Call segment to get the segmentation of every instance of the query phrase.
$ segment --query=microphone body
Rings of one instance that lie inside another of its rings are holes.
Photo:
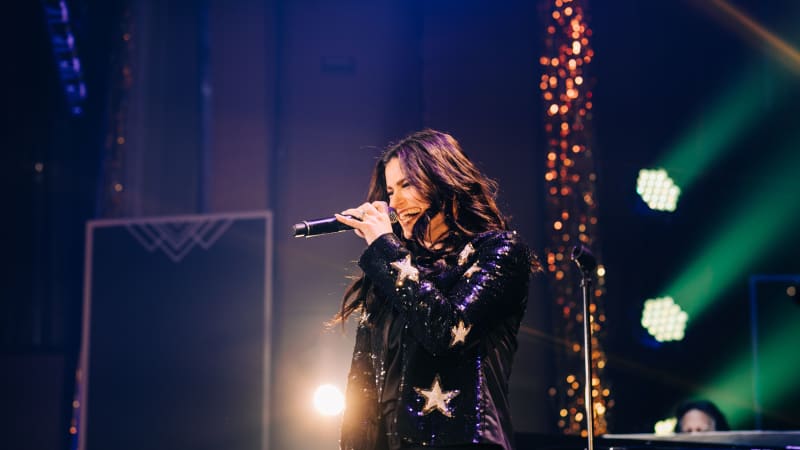
[[[293,225],[293,233],[294,237],[311,237],[334,233],[350,230],[354,228],[340,222],[334,217],[328,217],[326,218],[307,220]]]
[[[354,229],[352,227],[338,221],[335,216],[329,217],[302,221],[293,225],[292,229],[294,237],[305,237],[307,238],[335,233]],[[397,223],[397,215],[393,208],[388,211],[391,223]],[[352,218],[356,219],[351,216],[345,216]]]

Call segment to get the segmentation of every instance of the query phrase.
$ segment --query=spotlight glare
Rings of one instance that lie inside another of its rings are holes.
[[[661,297],[663,298],[649,299],[645,301],[641,321],[641,325],[659,342],[676,341],[684,339],[685,328],[689,315],[678,306],[671,297]]]
[[[671,212],[675,211],[680,193],[680,189],[669,176],[667,172],[663,169],[641,169],[637,179],[637,192],[651,209],[659,211],[666,211]]]
[[[335,416],[341,414],[344,409],[345,403],[345,399],[343,394],[336,386],[329,384],[318,386],[314,394],[313,401],[315,409],[322,415],[331,416]]]
[[[654,434],[663,436],[664,435],[670,435],[674,434],[675,427],[677,423],[677,418],[673,417],[658,421],[655,425],[654,430]]]

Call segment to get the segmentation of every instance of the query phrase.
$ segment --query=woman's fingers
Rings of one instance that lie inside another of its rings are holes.
[[[339,215],[348,215],[363,222],[368,217],[379,215],[386,215],[388,218],[389,208],[387,203],[378,201],[379,202],[365,203],[356,208],[352,208],[342,211]]]
[[[365,203],[358,207],[347,209],[336,215],[337,220],[355,229],[357,235],[365,239],[368,244],[379,236],[383,234],[392,232],[391,222],[388,214],[389,206],[384,202],[374,202],[372,203]]]
[[[353,227],[362,222],[354,218],[354,214],[344,211],[341,213],[336,213],[335,216],[338,221],[347,225]]]
[[[356,209],[348,209],[336,214],[336,215],[345,217],[353,220],[357,220],[359,221],[363,218],[363,213],[360,211]]]
[[[365,212],[363,208],[366,203],[356,208],[347,209],[335,215],[338,221],[354,228],[357,235],[363,239],[364,235],[360,228],[364,226]]]
[[[376,210],[377,211],[388,216],[389,215],[389,211],[390,209],[388,203],[383,201],[376,201],[371,204]]]
[[[357,208],[362,214],[362,222],[368,217],[373,217],[381,213],[379,211],[372,203],[364,203]]]
[[[349,217],[353,214],[342,215],[344,214],[335,214],[335,216],[339,222],[343,223],[352,227],[357,235],[362,238],[364,238],[364,233],[357,227],[363,226],[363,222],[359,220]]]

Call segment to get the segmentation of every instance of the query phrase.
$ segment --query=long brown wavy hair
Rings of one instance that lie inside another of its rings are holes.
[[[464,240],[486,231],[507,229],[507,220],[496,205],[497,183],[487,177],[470,161],[456,140],[448,134],[429,128],[409,135],[388,147],[377,162],[372,174],[367,201],[389,201],[385,176],[386,164],[397,157],[408,182],[415,188],[430,206],[414,225],[411,239],[405,240],[398,224],[394,225],[396,234],[412,248],[426,248],[424,241],[431,219],[442,211],[448,230],[438,241],[428,245],[428,249],[435,247],[437,253],[443,254],[455,251]],[[348,288],[344,294],[341,309],[334,318],[333,322],[345,321],[353,312],[372,304],[376,296],[372,282],[362,273]]]

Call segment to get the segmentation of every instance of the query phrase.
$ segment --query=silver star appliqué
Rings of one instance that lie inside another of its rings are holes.
[[[425,398],[425,404],[422,410],[422,415],[426,415],[436,410],[445,416],[449,418],[453,417],[452,411],[449,407],[449,402],[455,397],[460,394],[460,390],[446,391],[442,391],[440,377],[437,373],[431,386],[428,390],[416,387],[413,388],[419,395]]]
[[[465,343],[466,338],[473,325],[465,326],[463,320],[459,320],[458,325],[451,328],[451,333],[452,339],[449,347],[453,347],[459,343]]]
[[[409,254],[403,259],[391,263],[391,266],[398,271],[396,282],[396,286],[400,287],[404,284],[405,280],[419,281],[419,271],[411,263],[411,258]]]
[[[468,259],[475,251],[475,250],[471,243],[467,243],[467,245],[463,248],[458,257],[458,265],[462,265],[466,263]]]
[[[465,271],[464,276],[467,278],[471,278],[472,275],[477,272],[481,270],[481,268],[475,262],[470,268]]]

